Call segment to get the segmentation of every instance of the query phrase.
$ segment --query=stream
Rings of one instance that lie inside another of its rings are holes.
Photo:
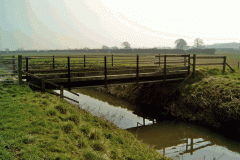
[[[74,89],[72,90],[79,93],[79,97],[76,96],[66,91],[64,94],[74,99],[78,99],[80,103],[79,104],[81,108],[86,109],[94,115],[105,118],[114,123],[119,127],[127,130],[135,134],[138,139],[149,145],[155,149],[162,154],[163,154],[174,159],[193,160],[204,160],[202,159],[211,160],[240,160],[240,140],[232,140],[217,133],[209,130],[203,127],[178,121],[162,121],[155,124],[153,120],[144,119],[137,115],[133,114],[133,110],[137,107],[123,100],[117,98],[111,95],[106,94],[95,90],[91,88],[83,89]]]

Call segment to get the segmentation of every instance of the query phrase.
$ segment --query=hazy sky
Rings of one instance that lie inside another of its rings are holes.
[[[194,38],[203,38],[205,44],[233,42],[240,42],[240,23],[239,0],[233,0],[224,1],[220,0],[203,0],[199,1],[191,0],[125,0],[118,1],[112,0],[0,0],[0,50],[7,48],[14,50],[21,47],[28,49],[69,49],[86,47],[93,48],[100,48],[104,45],[121,47],[122,42],[127,41],[134,47],[142,48],[145,47],[174,47],[174,41],[179,38],[185,39],[189,46],[193,45]]]

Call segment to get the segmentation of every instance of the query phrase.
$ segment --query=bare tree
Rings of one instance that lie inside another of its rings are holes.
[[[198,38],[197,37],[194,41],[194,47],[198,48],[199,49],[203,48],[204,47],[204,43],[202,39]]]
[[[187,44],[185,40],[183,39],[177,39],[175,42],[176,48],[179,49],[186,49],[187,48]]]
[[[130,44],[130,43],[126,41],[122,43],[122,46],[124,46],[124,49],[131,49]]]

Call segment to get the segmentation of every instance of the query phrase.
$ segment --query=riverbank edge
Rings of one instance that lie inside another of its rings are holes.
[[[143,102],[143,105],[152,105],[156,107],[164,106],[164,112],[168,114],[168,117],[178,120],[201,125],[217,131],[227,135],[231,132],[240,133],[240,87],[239,78],[236,78],[236,72],[234,78],[230,76],[232,73],[221,74],[221,69],[211,69],[201,68],[196,71],[196,75],[182,84],[180,85],[172,84],[176,86],[169,89],[169,93],[167,93],[166,88],[170,86],[157,83],[138,85],[132,84],[128,84],[112,86],[108,86],[107,88],[101,87],[96,88],[96,90],[109,94],[110,94],[134,104],[139,105],[139,101]],[[170,95],[172,100],[166,104],[166,95]],[[180,91],[180,95],[176,95],[176,91]],[[166,92],[163,94],[159,94],[159,92]],[[163,89],[156,89],[163,86]],[[165,99],[165,104],[161,103]],[[153,110],[155,115],[157,110]]]
[[[50,94],[33,91],[27,86],[18,86],[14,85],[4,87],[0,86],[1,113],[0,130],[0,136],[1,140],[0,149],[0,159],[170,159],[161,155],[149,146],[141,142],[131,133],[117,127],[112,123],[104,119],[104,117],[100,118],[92,115],[87,111],[82,109],[75,105],[71,104],[60,98]]]

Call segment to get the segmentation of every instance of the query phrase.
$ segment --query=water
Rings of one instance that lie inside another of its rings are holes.
[[[143,118],[132,113],[136,106],[114,97],[91,89],[75,89],[74,91],[81,93],[79,97],[80,105],[83,108],[87,109],[95,115],[99,116],[103,116],[112,121],[119,127],[126,129],[136,135],[138,139],[151,146],[159,152],[165,155],[174,159],[193,160],[204,160],[202,159],[211,160],[240,160],[240,140],[231,140],[219,134],[202,127],[182,122],[174,121],[164,121],[153,124],[152,120],[145,120],[145,125],[141,126],[143,123]],[[64,93],[74,98],[74,96],[67,92]]]

